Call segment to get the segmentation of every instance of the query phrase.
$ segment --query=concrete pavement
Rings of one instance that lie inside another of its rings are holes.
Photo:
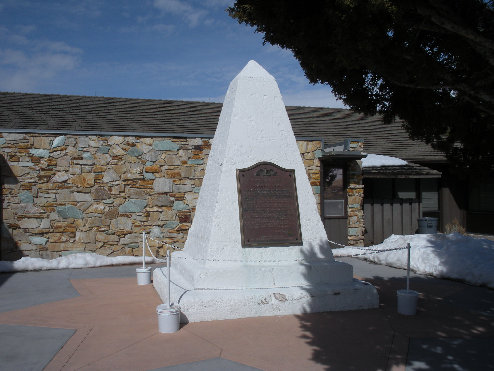
[[[403,316],[396,313],[396,290],[405,287],[405,271],[346,258],[340,259],[353,264],[355,275],[375,284],[381,297],[379,309],[254,318],[185,324],[176,334],[158,334],[155,308],[160,302],[152,286],[136,286],[135,266],[130,266],[8,274],[0,274],[0,357],[3,370],[107,370],[329,370],[412,370],[442,368],[460,370],[493,369],[494,353],[491,346],[494,342],[494,290],[417,275],[411,278],[411,288],[421,293],[417,316]]]

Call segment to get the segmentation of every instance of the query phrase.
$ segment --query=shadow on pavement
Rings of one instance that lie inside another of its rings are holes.
[[[298,317],[305,341],[312,346],[312,359],[327,369],[364,370],[389,370],[395,367],[406,367],[411,370],[448,368],[455,369],[488,369],[494,365],[494,348],[488,345],[494,344],[494,290],[483,287],[477,287],[450,280],[443,280],[425,276],[413,275],[410,281],[410,288],[420,293],[416,316],[405,316],[397,313],[397,290],[406,288],[406,271],[383,268],[383,277],[377,276],[382,266],[370,266],[365,267],[367,273],[375,269],[375,276],[367,275],[366,281],[374,285],[379,293],[379,308],[375,309],[302,315]]]

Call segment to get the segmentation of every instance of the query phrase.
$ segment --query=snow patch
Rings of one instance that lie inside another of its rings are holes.
[[[373,167],[392,166],[396,166],[407,165],[408,163],[404,160],[394,157],[375,154],[369,154],[364,158],[362,158],[362,167]]]
[[[417,273],[442,278],[458,279],[471,284],[487,286],[494,289],[494,241],[454,233],[446,234],[391,235],[381,244],[361,249],[352,247],[347,247],[333,250],[333,255],[337,257],[352,256],[377,263],[393,267],[407,269],[407,250],[382,251],[404,247],[410,242],[411,269]]]
[[[49,260],[48,259],[25,257],[13,262],[7,261],[0,261],[0,272],[32,271],[37,270],[66,269],[71,268],[84,268],[106,266],[142,263],[142,257],[126,256],[109,257],[96,254],[97,253],[77,253]],[[154,259],[150,257],[146,257],[146,263],[153,263]]]

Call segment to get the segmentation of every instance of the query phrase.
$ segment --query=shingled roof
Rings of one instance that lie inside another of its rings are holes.
[[[223,104],[189,101],[117,98],[59,95],[16,93],[0,93],[0,130],[20,130],[30,132],[91,133],[115,133],[141,135],[213,136]],[[444,161],[444,156],[424,143],[410,140],[400,121],[387,125],[382,123],[379,116],[368,116],[345,109],[339,109],[312,107],[286,106],[296,138],[323,138],[325,146],[351,138],[363,139],[365,152],[394,156],[411,161]]]
[[[441,178],[441,172],[427,167],[412,163],[409,163],[405,165],[391,166],[379,166],[363,167],[363,176],[366,178]]]

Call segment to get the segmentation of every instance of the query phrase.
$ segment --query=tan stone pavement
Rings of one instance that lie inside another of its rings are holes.
[[[13,311],[0,313],[0,324],[9,324],[76,329],[75,333],[47,366],[45,370],[146,370],[220,357],[264,370],[404,370],[410,338],[449,337],[463,338],[492,337],[494,333],[492,316],[484,315],[471,303],[457,303],[448,299],[464,297],[469,302],[488,292],[492,296],[492,290],[468,286],[460,283],[423,277],[412,280],[414,289],[422,293],[417,316],[402,316],[396,313],[396,289],[403,287],[403,279],[369,279],[379,289],[380,309],[298,315],[266,317],[194,323],[186,324],[175,334],[158,334],[156,309],[160,301],[152,286],[137,286],[135,278],[78,279],[70,281],[81,296]]]

